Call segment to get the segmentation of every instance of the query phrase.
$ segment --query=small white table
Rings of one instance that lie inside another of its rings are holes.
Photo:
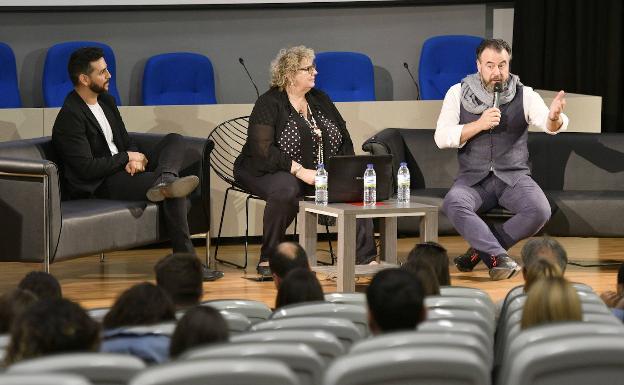
[[[308,255],[311,267],[317,266],[316,250],[317,238],[317,215],[322,214],[337,218],[337,231],[338,235],[337,254],[337,292],[355,292],[355,264],[356,218],[380,218],[381,245],[381,257],[389,264],[397,264],[397,217],[410,216],[421,216],[420,229],[420,242],[437,241],[438,231],[438,207],[414,202],[403,204],[397,204],[396,200],[380,201],[374,206],[364,206],[360,203],[331,203],[326,206],[318,205],[310,201],[300,201],[299,208],[299,220],[301,224],[300,239],[303,247]]]

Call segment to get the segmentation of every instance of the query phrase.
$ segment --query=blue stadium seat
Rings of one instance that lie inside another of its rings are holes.
[[[121,101],[116,84],[116,70],[115,57],[111,48],[107,45],[98,42],[86,41],[75,41],[56,44],[48,49],[45,61],[42,82],[44,103],[46,107],[61,107],[68,93],[73,90],[73,85],[70,79],[67,68],[70,56],[75,51],[80,48],[91,46],[100,47],[104,52],[104,58],[111,76],[109,83],[109,93],[115,98],[117,105],[121,105]]]
[[[209,59],[205,56],[194,53],[178,52],[180,53],[169,53],[153,56],[146,63],[143,76],[142,91],[143,105],[183,105],[216,104],[215,88],[213,66]]]
[[[477,72],[476,61],[476,49],[483,40],[481,37],[465,35],[447,35],[432,37],[426,40],[423,45],[420,57],[419,70],[419,81],[422,100],[442,100],[451,86],[460,82],[466,75]]]
[[[362,101],[375,101],[374,71],[371,59],[366,55],[354,52],[323,52],[317,54],[315,61],[317,68],[318,74],[315,81],[315,87],[327,93],[333,102]]]
[[[17,78],[16,63],[14,54],[11,48],[6,44],[0,42],[0,108],[19,108],[22,106],[18,87]]]

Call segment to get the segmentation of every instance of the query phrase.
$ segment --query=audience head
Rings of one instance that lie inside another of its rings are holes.
[[[270,86],[279,88],[282,92],[286,87],[286,86],[293,82],[295,75],[302,70],[302,63],[312,65],[315,55],[313,50],[304,46],[293,46],[295,47],[285,48],[280,50],[276,57],[271,63],[270,67],[271,77]]]
[[[539,280],[543,278],[561,277],[564,275],[561,271],[558,266],[552,263],[548,260],[544,258],[539,258],[534,261],[527,267],[523,268],[523,273],[525,282],[524,287],[524,291],[528,292],[533,284]]]
[[[68,64],[68,73],[74,87],[83,86],[88,88],[97,94],[99,94],[108,90],[109,80],[111,76],[104,59],[104,53],[102,49],[98,47],[85,47],[75,50],[70,57]]]
[[[431,265],[423,259],[414,259],[408,263],[403,264],[400,268],[411,273],[420,284],[423,290],[423,296],[440,295],[440,285],[437,277]]]
[[[379,334],[387,332],[402,330],[415,330],[418,324],[426,318],[426,310],[423,304],[424,300],[423,290],[420,283],[416,280],[412,274],[402,269],[395,268],[380,270],[373,278],[366,292],[369,314],[369,326],[373,334]]]
[[[429,265],[436,275],[439,286],[450,286],[449,259],[446,249],[436,242],[427,242],[417,244],[409,253],[406,261],[403,265],[408,271],[413,269],[409,266],[418,262],[423,262]]]
[[[532,285],[528,292],[522,315],[521,325],[522,329],[543,324],[565,321],[582,321],[582,311],[581,302],[575,289],[564,277],[547,277],[539,280]]]
[[[561,244],[556,240],[547,236],[531,239],[526,242],[521,251],[521,256],[524,267],[526,268],[539,258],[544,258],[557,265],[563,274],[565,271],[568,261],[567,253]]]
[[[197,257],[191,254],[183,253],[174,253],[165,257],[158,262],[155,267],[156,281],[158,286],[162,288],[170,297],[177,308],[184,308],[197,305],[201,300],[203,293],[203,279],[201,263]]]
[[[314,273],[308,269],[297,268],[291,271],[284,277],[277,293],[275,308],[277,309],[287,305],[304,302],[323,301],[324,297],[323,291],[319,282]]]
[[[203,346],[214,343],[225,342],[229,340],[229,334],[228,325],[218,310],[208,306],[198,306],[188,310],[178,322],[170,343],[170,358],[176,358],[186,351],[194,347]]]
[[[18,284],[18,288],[30,291],[42,300],[47,299],[58,299],[62,298],[62,289],[57,279],[51,274],[41,271],[32,271],[27,274],[24,277]]]
[[[119,296],[112,307],[104,318],[103,325],[105,329],[112,329],[127,326],[134,326],[154,324],[176,320],[174,306],[170,298],[163,289],[151,283],[146,282],[136,285],[126,290]]]
[[[298,242],[283,242],[278,245],[274,254],[269,257],[269,262],[275,285],[278,288],[286,275],[291,271],[297,268],[310,269],[306,252]]]
[[[38,300],[37,296],[30,291],[17,288],[0,296],[0,334],[5,334],[9,333],[14,322],[26,309]]]
[[[58,353],[97,351],[100,343],[100,332],[99,325],[88,315],[84,309],[77,304],[66,299],[40,300],[30,306],[16,319],[11,334],[11,341],[7,350],[6,363],[11,364],[23,360]]]

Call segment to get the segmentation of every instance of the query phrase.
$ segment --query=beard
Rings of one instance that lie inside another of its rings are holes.
[[[100,86],[94,83],[93,82],[90,86],[89,84],[89,89],[93,92],[99,95],[105,92],[107,92],[107,87],[109,83],[109,81],[107,81],[102,85],[104,86]]]
[[[508,77],[504,79],[502,77],[496,80],[491,80],[488,82],[484,79],[482,75],[481,76],[481,81],[484,88],[487,92],[491,93],[494,91],[494,87],[497,82],[501,82],[502,84],[502,88],[503,90],[507,88],[507,84],[509,79]]]

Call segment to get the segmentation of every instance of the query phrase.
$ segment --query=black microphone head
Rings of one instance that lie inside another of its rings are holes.
[[[239,57],[238,60],[240,64],[244,64],[244,61],[242,57]]]
[[[408,63],[407,62],[403,62],[403,66],[406,68],[408,68]]]
[[[503,91],[503,89],[502,82],[496,82],[494,86],[494,92],[498,92],[499,93]]]

